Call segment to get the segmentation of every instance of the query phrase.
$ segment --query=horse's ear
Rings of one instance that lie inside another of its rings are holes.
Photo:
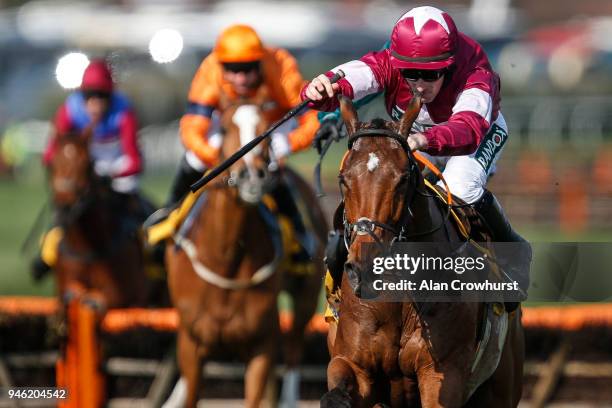
[[[340,109],[342,117],[346,127],[348,136],[351,136],[355,131],[357,127],[359,119],[358,120],[358,115],[351,100],[343,95],[339,95],[338,97],[340,104]]]
[[[418,116],[422,105],[422,99],[420,94],[415,93],[411,99],[400,121],[399,128],[399,134],[407,138],[414,122]]]

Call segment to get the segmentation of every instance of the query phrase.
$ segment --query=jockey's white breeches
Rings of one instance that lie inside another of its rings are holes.
[[[114,191],[125,194],[133,194],[138,192],[139,188],[139,175],[129,175],[131,176],[117,177],[113,178],[111,182],[111,187]]]
[[[443,176],[447,183],[452,194],[471,204],[479,200],[483,194],[489,177],[496,171],[496,163],[502,152],[508,137],[508,127],[500,111],[498,117],[480,143],[475,152],[469,155],[457,156],[438,156],[434,157],[422,152],[424,156],[431,160],[434,164],[446,166],[443,172]],[[444,187],[443,183],[439,180],[438,185]]]
[[[104,143],[92,142],[90,146],[90,153],[94,162],[94,172],[100,176],[105,176],[112,177],[111,187],[114,191],[125,194],[136,193],[139,188],[139,174],[119,177],[113,175],[120,174],[125,167],[129,165],[129,157],[123,155],[119,140]]]

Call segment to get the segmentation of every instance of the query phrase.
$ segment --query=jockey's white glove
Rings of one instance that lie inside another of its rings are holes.
[[[339,84],[336,83],[332,84],[330,79],[324,74],[320,74],[309,83],[305,91],[305,95],[312,101],[317,101],[322,100],[328,98],[332,98],[339,89]]]
[[[122,173],[130,164],[130,159],[127,155],[123,155],[112,161],[104,160],[97,160],[94,164],[94,170],[97,175],[101,176],[114,177]]]
[[[278,160],[288,156],[291,152],[291,147],[288,138],[286,134],[277,132],[272,134],[271,145],[272,150],[275,158]]]
[[[97,160],[94,164],[94,171],[98,176],[103,177],[111,176],[111,174],[112,162],[104,160]]]
[[[407,141],[409,146],[412,151],[419,150],[426,148],[428,145],[428,141],[425,135],[421,133],[415,133],[410,135],[407,139]]]

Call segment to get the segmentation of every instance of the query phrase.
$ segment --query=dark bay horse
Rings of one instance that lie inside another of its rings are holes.
[[[52,200],[56,210],[56,224],[62,229],[62,235],[57,252],[57,262],[54,267],[59,297],[63,297],[68,286],[75,284],[86,290],[96,292],[101,295],[106,307],[111,308],[144,305],[150,293],[150,283],[145,274],[142,242],[138,232],[138,221],[127,216],[127,207],[126,198],[111,190],[109,183],[95,174],[89,148],[91,132],[87,131],[83,134],[66,134],[58,138],[57,152],[51,162],[49,172]]]
[[[341,99],[341,109],[349,137],[349,150],[344,160],[339,177],[344,197],[344,214],[349,254],[342,277],[339,322],[330,329],[328,343],[332,358],[328,366],[328,392],[322,397],[322,407],[370,407],[381,403],[392,406],[453,407],[465,406],[488,407],[515,407],[520,400],[524,341],[520,321],[520,309],[508,318],[508,329],[497,369],[471,395],[466,391],[475,357],[485,305],[481,303],[452,303],[380,302],[364,301],[355,295],[351,272],[367,268],[368,263],[360,244],[378,241],[387,244],[397,237],[402,226],[408,241],[435,242],[460,242],[461,238],[454,223],[445,218],[435,196],[426,194],[423,179],[406,142],[412,124],[420,109],[421,100],[415,97],[398,124],[378,120],[361,124],[349,99]],[[370,233],[350,232],[361,221]]]
[[[169,289],[180,318],[177,342],[177,353],[181,377],[168,403],[196,407],[201,380],[203,363],[211,358],[224,354],[247,362],[245,378],[245,406],[259,407],[280,346],[281,335],[277,305],[277,298],[281,288],[286,288],[294,296],[294,324],[283,344],[285,361],[290,368],[301,362],[305,326],[315,311],[322,282],[323,266],[323,244],[326,237],[326,221],[313,193],[295,173],[289,174],[307,202],[318,243],[314,258],[316,262],[314,273],[295,278],[280,270],[282,249],[276,217],[263,202],[276,181],[271,168],[272,159],[268,143],[264,142],[236,163],[206,187],[202,203],[188,231],[167,242],[166,253]],[[223,127],[221,158],[228,157],[266,128],[268,122],[265,109],[267,94],[263,85],[254,99],[245,99],[232,104],[222,99],[220,120]]]

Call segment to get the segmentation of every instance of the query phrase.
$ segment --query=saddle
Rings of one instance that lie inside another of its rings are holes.
[[[463,200],[453,195],[453,202],[454,207],[450,209],[450,214],[464,239],[470,239],[477,242],[492,242],[492,233],[475,208]],[[430,191],[434,192],[444,205],[448,205],[446,191],[442,186],[432,184],[426,179],[425,184]]]

